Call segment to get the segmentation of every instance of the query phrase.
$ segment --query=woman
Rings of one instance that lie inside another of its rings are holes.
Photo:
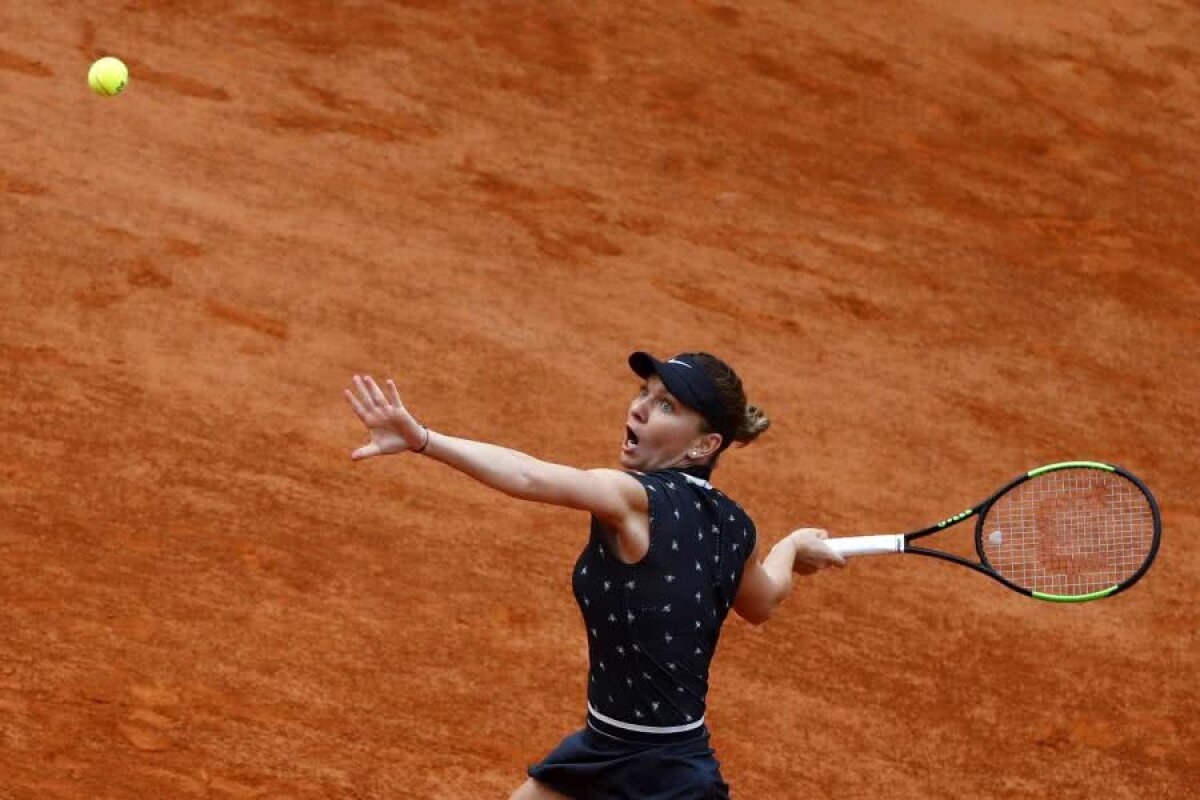
[[[545,462],[512,450],[437,433],[419,424],[403,405],[392,380],[389,399],[371,377],[356,377],[346,397],[370,434],[370,442],[354,451],[352,459],[411,452],[438,460],[508,495],[590,512],[592,535],[574,567],[573,587],[587,630],[590,662],[586,727],[564,739],[530,774],[509,800],[589,799],[692,800],[729,797],[704,721],[709,669],[722,624],[730,608],[755,625],[766,621],[791,591],[793,571],[805,574],[844,562],[823,542],[825,531],[801,528],[783,539],[761,561],[753,522],[740,506],[711,485],[708,479],[725,449],[753,441],[770,424],[761,410],[748,405],[740,379],[726,363],[706,353],[684,353],[664,362],[638,351],[628,361],[643,383],[628,410],[619,469],[586,470]]]

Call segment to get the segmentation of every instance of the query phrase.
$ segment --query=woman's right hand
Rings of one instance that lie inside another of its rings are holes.
[[[353,409],[368,431],[370,442],[352,452],[352,459],[359,460],[381,455],[400,453],[410,450],[422,450],[428,441],[428,431],[415,420],[402,403],[397,388],[392,380],[387,380],[392,396],[389,401],[371,376],[360,377],[356,375],[353,380],[355,391],[345,390],[345,394]]]
[[[802,575],[809,575],[827,567],[834,566],[841,568],[845,566],[845,559],[834,551],[825,541],[828,537],[828,532],[822,529],[804,528],[792,532],[789,536],[792,540],[796,553],[793,563],[793,571]]]

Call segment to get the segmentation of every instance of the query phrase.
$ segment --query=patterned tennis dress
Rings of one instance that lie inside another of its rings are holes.
[[[631,474],[645,487],[649,502],[649,552],[632,566],[621,562],[612,554],[613,535],[593,517],[590,538],[574,567],[573,590],[586,627],[589,649],[587,728],[568,738],[542,762],[529,770],[534,777],[572,797],[728,797],[708,741],[705,713],[709,671],[722,625],[733,604],[748,556],[755,550],[755,525],[741,507],[702,478],[678,470]],[[637,768],[663,782],[663,792],[630,778]],[[711,789],[684,786],[688,781],[713,784]],[[675,764],[675,777],[662,765]]]
[[[755,543],[755,527],[741,507],[705,481],[682,472],[668,471],[634,475],[647,491],[650,503],[650,549],[638,564],[624,565],[609,552],[610,535],[593,518],[590,540],[576,563],[572,586],[587,628],[590,662],[588,702],[592,724],[644,733],[685,731],[703,725],[709,669],[718,642],[721,626],[733,603],[746,560]]]

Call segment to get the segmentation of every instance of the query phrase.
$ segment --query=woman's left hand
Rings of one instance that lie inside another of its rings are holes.
[[[427,442],[428,431],[415,420],[402,403],[397,389],[392,379],[387,381],[392,393],[391,399],[387,398],[371,376],[360,377],[356,375],[354,379],[355,391],[345,390],[345,394],[356,414],[366,427],[370,436],[370,442],[354,451],[351,457],[355,460],[422,449]]]

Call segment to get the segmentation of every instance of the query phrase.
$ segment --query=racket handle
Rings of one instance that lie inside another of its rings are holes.
[[[903,535],[897,534],[887,534],[827,539],[826,544],[843,557],[852,556],[901,553],[905,550],[905,539]]]

